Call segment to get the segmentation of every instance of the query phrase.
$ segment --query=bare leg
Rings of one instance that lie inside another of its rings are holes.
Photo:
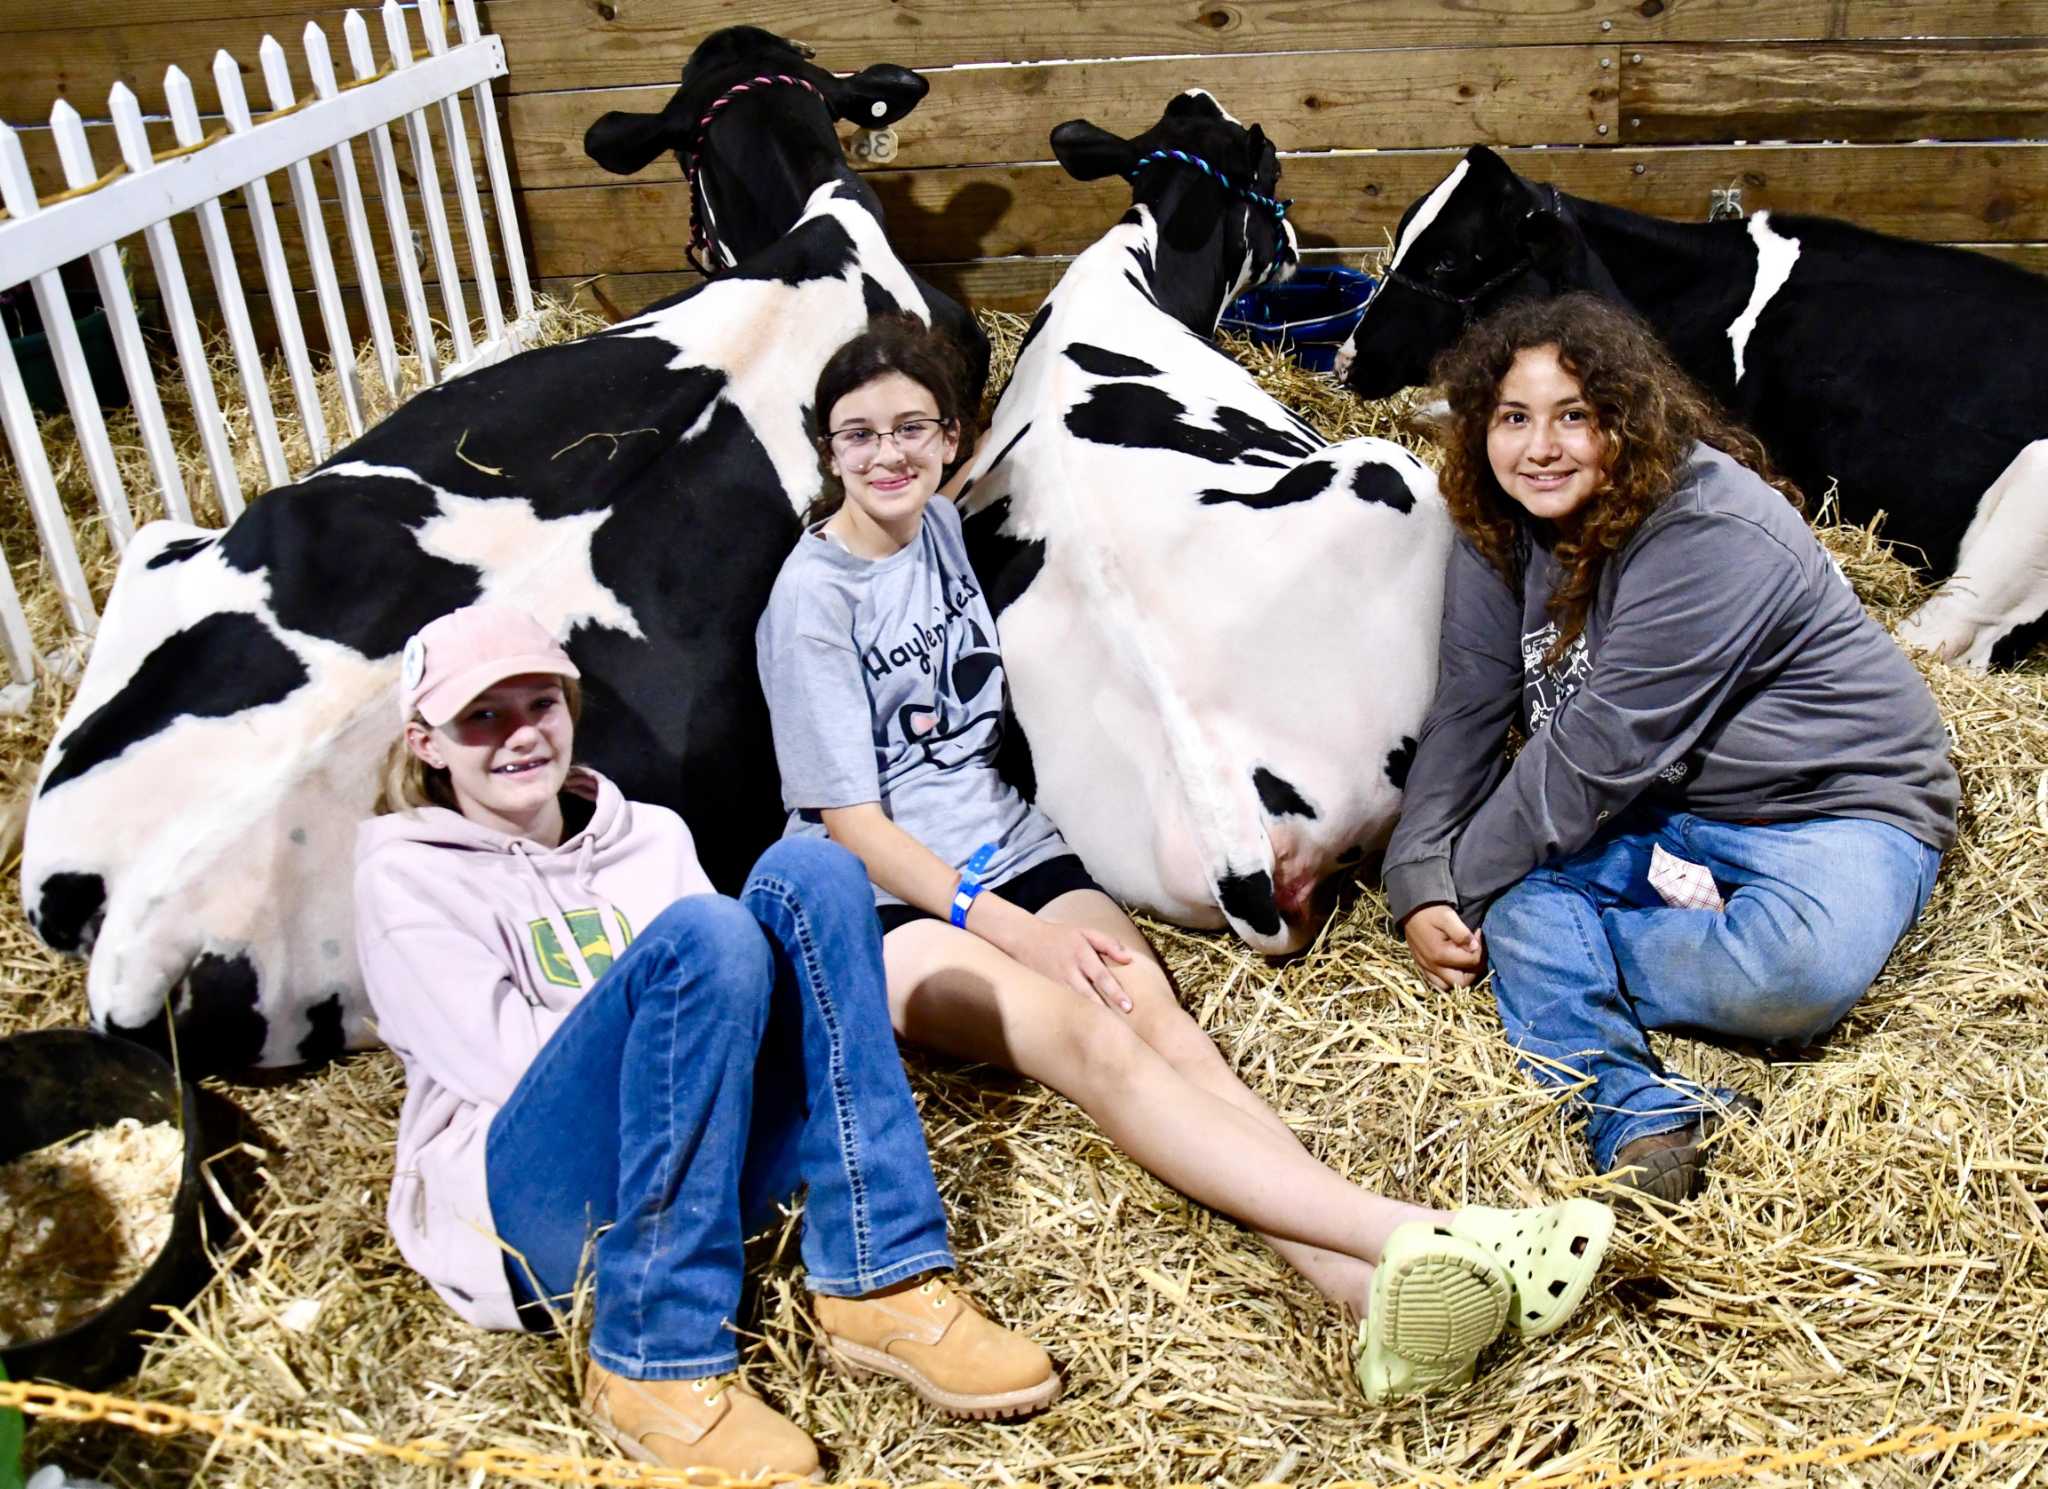
[[[1129,967],[1116,970],[1135,1006],[1130,1019],[1138,1034],[1190,1082],[1215,1095],[1249,1117],[1260,1131],[1315,1163],[1292,1129],[1234,1073],[1215,1045],[1184,1008],[1152,946],[1119,906],[1099,890],[1076,890],[1055,899],[1040,912],[1048,920],[1085,925],[1115,937],[1139,958]],[[1261,1232],[1261,1238],[1332,1301],[1363,1317],[1373,1269],[1371,1263],[1357,1256],[1309,1245]],[[1410,1218],[1432,1217],[1437,1213],[1412,1207]]]
[[[1281,1242],[1337,1255],[1339,1275],[1329,1276],[1332,1296],[1362,1312],[1368,1270],[1394,1228],[1435,1213],[1359,1190],[1314,1160],[1273,1117],[1271,1124],[1194,1081],[1138,1033],[1134,1015],[1124,1015],[1033,973],[978,937],[935,921],[918,921],[890,933],[884,941],[892,1018],[902,1038],[958,1057],[998,1064],[1041,1081],[1079,1104],[1123,1151],[1166,1183]],[[1161,974],[1153,995],[1170,998]]]

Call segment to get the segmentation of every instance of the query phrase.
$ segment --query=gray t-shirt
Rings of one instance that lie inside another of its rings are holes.
[[[770,712],[784,804],[791,814],[783,835],[825,837],[820,810],[878,801],[894,822],[956,869],[964,869],[981,845],[995,845],[978,878],[994,885],[1069,851],[1048,819],[999,776],[995,763],[1004,723],[1005,684],[995,624],[965,551],[958,514],[950,502],[937,496],[927,504],[917,536],[899,552],[877,561],[855,556],[814,528],[804,533],[782,567],[756,632],[757,662]],[[877,904],[903,903],[877,886]]]
[[[1525,540],[1520,586],[1511,588],[1463,537],[1454,544],[1447,573],[1437,695],[1426,720],[1382,874],[1396,919],[1425,903],[1450,902],[1474,926],[1487,904],[1534,867],[1579,851],[1616,814],[1641,796],[1714,819],[1784,821],[1831,815],[1888,822],[1942,852],[1954,843],[1960,790],[1937,705],[1913,665],[1867,613],[1797,511],[1761,479],[1720,451],[1699,443],[1674,489],[1603,568],[1583,633],[1554,664],[1547,657],[1557,633],[1545,609],[1557,577],[1547,550]],[[1528,740],[1510,768],[1501,749],[1508,724],[1518,721]]]

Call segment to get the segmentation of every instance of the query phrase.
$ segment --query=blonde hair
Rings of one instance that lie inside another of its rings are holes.
[[[446,768],[431,767],[412,750],[403,729],[387,754],[380,778],[380,790],[373,809],[376,816],[434,806],[461,812]],[[581,724],[582,696],[579,680],[566,676],[557,677],[572,724]],[[411,721],[431,729],[417,713]]]

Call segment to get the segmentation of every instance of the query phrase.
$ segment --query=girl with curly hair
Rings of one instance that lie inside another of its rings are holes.
[[[1424,726],[1384,871],[1390,907],[1425,978],[1436,987],[1468,986],[1490,967],[1503,1024],[1533,1073],[1583,1099],[1595,1165],[1628,1186],[1666,1201],[1688,1196],[1705,1169],[1702,1144],[1730,1109],[1758,1111],[1754,1100],[1671,1075],[1652,1054],[1645,1031],[1682,1028],[1776,1044],[1804,1045],[1837,1024],[1868,987],[1930,896],[1941,854],[1953,844],[1959,791],[1942,722],[1924,681],[1868,614],[1799,515],[1799,493],[1775,475],[1756,437],[1730,422],[1631,313],[1588,295],[1514,305],[1474,327],[1436,365],[1454,420],[1441,483],[1459,534],[1447,574],[1438,694]],[[1513,724],[1527,740],[1511,764],[1502,746]]]

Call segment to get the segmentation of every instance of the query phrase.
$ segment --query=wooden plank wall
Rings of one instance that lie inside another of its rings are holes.
[[[972,304],[1026,310],[1128,199],[1122,182],[1074,183],[1049,160],[1050,127],[1077,115],[1127,134],[1148,126],[1174,91],[1203,85],[1240,117],[1261,122],[1285,154],[1283,186],[1307,249],[1345,259],[1386,243],[1402,211],[1476,141],[1504,149],[1523,173],[1587,196],[1678,219],[1703,218],[1715,187],[1740,186],[1744,207],[1837,214],[1879,230],[1973,248],[2048,272],[2048,0],[1127,0],[755,0],[485,0],[485,24],[505,38],[512,76],[498,90],[533,268],[540,282],[623,313],[686,284],[687,193],[672,157],[627,182],[598,171],[580,152],[582,130],[607,108],[659,109],[694,42],[716,26],[747,21],[811,43],[821,64],[846,72],[879,60],[918,67],[932,80],[931,96],[899,127],[900,155],[872,173],[903,255]],[[94,118],[116,77],[160,104],[162,66],[175,61],[204,83],[215,47],[226,47],[252,70],[259,35],[275,30],[298,63],[296,33],[310,16],[339,22],[326,0],[71,0],[64,7],[0,0],[0,118],[35,124],[60,94]],[[61,184],[32,140],[31,155],[51,191]]]

